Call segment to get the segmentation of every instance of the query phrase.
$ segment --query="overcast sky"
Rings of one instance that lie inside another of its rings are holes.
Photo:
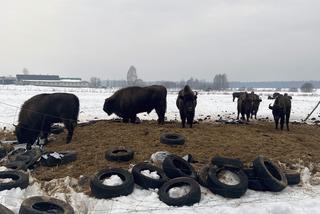
[[[144,80],[180,80],[192,77],[201,79],[212,80],[215,74],[226,73],[229,80],[250,81],[293,80],[320,80],[320,0],[197,0],[163,0],[159,1],[145,0],[0,0],[0,75],[14,75],[21,72],[25,66],[33,74],[57,74],[70,77],[81,77],[88,80],[92,76],[97,76],[103,79],[126,79],[126,73],[131,65],[136,66],[138,77]]]

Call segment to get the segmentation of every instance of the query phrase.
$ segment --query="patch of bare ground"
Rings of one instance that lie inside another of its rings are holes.
[[[140,124],[127,124],[111,121],[100,121],[93,124],[76,128],[71,144],[65,144],[66,133],[58,134],[55,140],[49,143],[46,147],[46,151],[54,151],[77,150],[77,160],[69,164],[51,168],[41,166],[35,169],[32,173],[34,177],[41,181],[48,181],[57,178],[63,178],[67,176],[77,178],[81,175],[90,176],[100,169],[112,167],[119,167],[128,168],[130,164],[135,164],[150,159],[151,154],[158,151],[168,151],[175,154],[180,155],[192,154],[195,160],[200,161],[193,165],[198,168],[208,163],[211,158],[216,155],[238,158],[248,164],[258,155],[263,155],[270,158],[275,161],[279,161],[288,164],[294,164],[302,161],[306,166],[310,163],[318,163],[320,160],[320,127],[303,124],[291,124],[291,128],[290,132],[277,130],[274,129],[274,124],[266,122],[254,122],[248,125],[230,125],[205,122],[194,125],[192,129],[188,128],[180,129],[180,123],[174,122],[170,122],[163,125],[159,125],[154,121],[144,121]],[[112,162],[105,159],[105,152],[109,149],[117,146],[124,146],[133,149],[135,153],[133,160],[125,163]],[[171,146],[160,143],[160,134],[170,132],[179,133],[185,136],[186,140],[185,145],[177,146]]]

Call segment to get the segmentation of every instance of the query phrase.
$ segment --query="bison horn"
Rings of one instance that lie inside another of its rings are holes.
[[[17,127],[17,125],[15,124],[11,124],[15,127]]]

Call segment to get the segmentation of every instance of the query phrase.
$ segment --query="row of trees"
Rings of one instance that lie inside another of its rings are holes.
[[[189,85],[191,88],[201,90],[215,90],[219,91],[221,90],[225,90],[229,88],[229,82],[226,74],[219,74],[215,75],[212,82],[204,80],[200,80],[196,78],[191,78],[186,81],[182,80],[178,82],[172,81],[163,81],[149,82],[145,82],[141,79],[138,78],[137,70],[134,66],[130,66],[130,67],[127,73],[127,80],[107,80],[101,81],[101,79],[93,76],[90,80],[90,86],[95,88],[100,87],[115,87],[138,86],[142,86],[154,84],[159,84],[163,85],[168,88],[182,88],[186,85]],[[301,86],[300,90],[303,92],[311,92],[315,89],[312,83],[306,82]],[[296,87],[289,90],[292,92],[299,91]]]

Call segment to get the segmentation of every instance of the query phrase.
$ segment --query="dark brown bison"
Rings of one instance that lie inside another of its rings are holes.
[[[256,120],[257,118],[257,114],[259,107],[261,101],[262,101],[260,97],[258,95],[254,94],[252,94],[253,98],[252,108],[251,115],[251,120],[253,117],[253,115]]]
[[[235,92],[232,94],[233,98],[233,102],[234,102],[235,98],[239,98],[242,94],[245,94],[245,92]]]
[[[18,124],[15,130],[18,142],[27,144],[27,149],[31,149],[32,144],[34,143],[39,136],[46,141],[52,124],[60,122],[64,123],[65,127],[68,130],[67,141],[69,144],[72,138],[74,129],[77,124],[77,120],[79,112],[79,101],[78,97],[72,94],[64,93],[54,93],[52,94],[41,94],[34,96],[28,100],[24,102],[21,108],[19,115]]]
[[[190,129],[192,126],[195,113],[195,109],[197,104],[197,92],[193,92],[189,86],[187,85],[183,88],[185,89],[180,90],[176,101],[176,105],[179,110],[182,123],[182,126],[184,129],[186,120],[187,120],[187,124],[189,124]]]
[[[250,115],[252,111],[253,103],[253,98],[252,94],[248,94],[246,91],[245,93],[241,94],[238,99],[237,104],[237,108],[238,112],[237,119],[239,119],[239,115],[241,114],[241,119],[244,120],[245,120],[245,114],[246,116],[246,120],[249,121]]]
[[[164,86],[156,85],[151,85],[153,86],[141,87],[136,86],[124,88],[117,91],[110,97],[106,99],[104,103],[103,109],[109,116],[113,113],[123,118],[123,122],[129,122],[129,118],[133,124],[136,120],[136,114],[143,112],[150,113],[154,108],[158,116],[158,123],[163,125],[166,109],[166,101],[167,91]]]
[[[286,93],[283,95],[279,94],[275,96],[275,100],[273,106],[269,105],[269,109],[271,109],[274,118],[276,129],[278,129],[279,118],[280,120],[280,124],[281,130],[283,130],[284,122],[286,122],[287,129],[289,132],[289,122],[291,110],[291,101],[292,97],[287,95]]]

